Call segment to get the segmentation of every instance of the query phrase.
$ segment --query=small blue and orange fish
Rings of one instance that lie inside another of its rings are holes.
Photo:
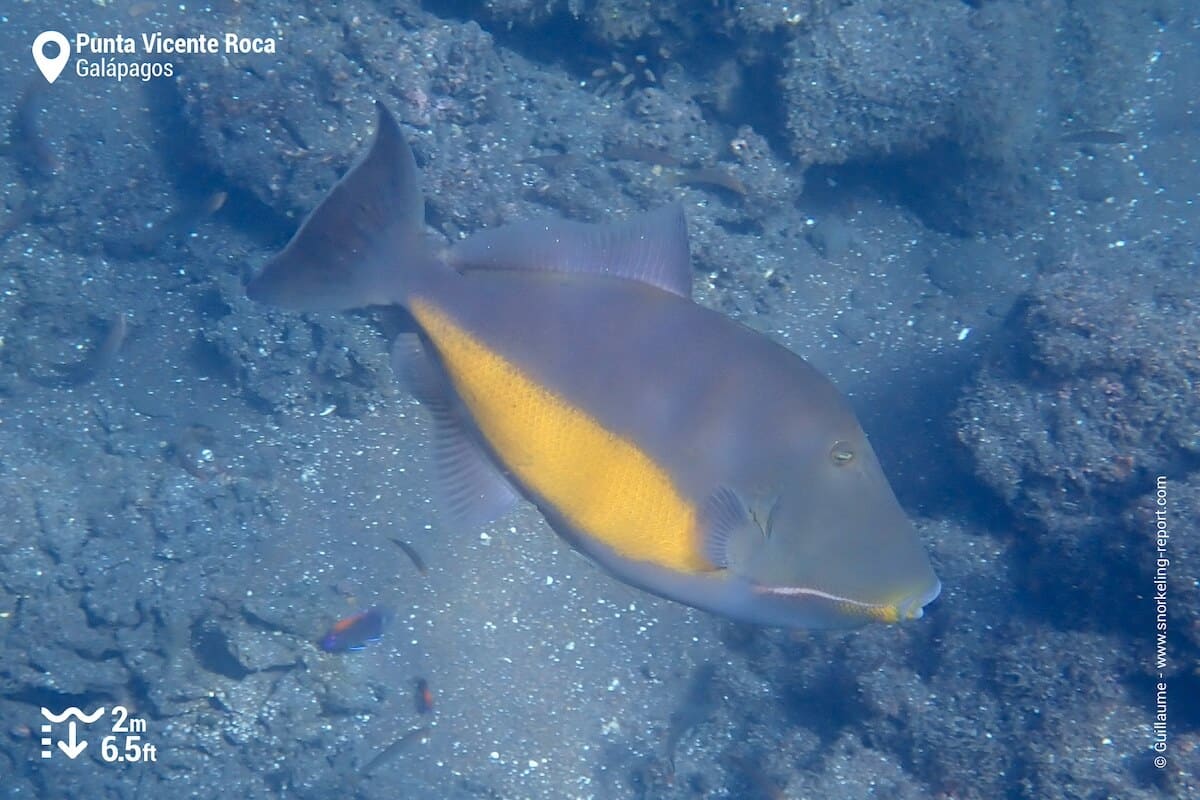
[[[434,709],[434,696],[426,678],[418,678],[416,682],[415,701],[416,711],[421,714],[428,714]]]
[[[369,643],[377,641],[382,637],[383,628],[389,615],[385,609],[374,606],[344,618],[334,623],[318,643],[322,651],[335,653],[362,650]]]

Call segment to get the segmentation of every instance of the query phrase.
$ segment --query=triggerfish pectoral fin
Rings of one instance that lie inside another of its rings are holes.
[[[705,553],[708,559],[714,566],[722,569],[727,568],[736,556],[730,551],[733,544],[757,533],[758,527],[742,500],[735,491],[727,487],[720,487],[704,502],[698,522],[699,531],[703,538]]]

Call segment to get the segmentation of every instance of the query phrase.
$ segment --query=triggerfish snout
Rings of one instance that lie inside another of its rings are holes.
[[[534,503],[557,532],[620,579],[662,596],[748,622],[789,627],[841,627],[918,618],[941,589],[912,525],[900,507],[856,418],[834,386],[803,359],[768,338],[692,301],[690,260],[683,212],[674,205],[616,225],[591,225],[557,220],[520,223],[479,233],[436,255],[424,245],[423,202],[413,155],[392,116],[380,104],[378,130],[370,149],[312,212],[289,243],[247,287],[250,298],[298,310],[341,310],[367,305],[399,305],[417,329],[396,339],[392,364],[433,416],[439,505],[458,523],[481,524],[502,514],[520,496]]]
[[[941,590],[912,526],[892,494],[866,438],[851,419],[845,428],[832,443],[825,437],[826,451],[814,453],[811,468],[796,474],[804,476],[770,498],[763,511],[750,516],[763,519],[763,539],[759,546],[745,548],[747,561],[743,571],[753,578],[756,598],[764,610],[771,599],[784,621],[794,612],[794,601],[802,598],[812,608],[822,608],[834,617],[894,622],[922,617],[922,610]],[[863,496],[875,497],[875,502],[861,503]]]

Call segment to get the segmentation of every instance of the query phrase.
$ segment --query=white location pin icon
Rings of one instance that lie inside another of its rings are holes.
[[[70,57],[70,47],[67,38],[62,34],[56,31],[44,31],[35,38],[32,49],[35,62],[41,73],[50,84],[54,83],[65,67]],[[58,47],[58,54],[53,57],[47,57],[44,52],[45,45],[51,42],[55,43]]]

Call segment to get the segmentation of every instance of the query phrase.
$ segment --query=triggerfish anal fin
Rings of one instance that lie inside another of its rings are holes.
[[[291,241],[247,287],[249,298],[294,310],[334,311],[396,302],[397,264],[423,258],[423,230],[424,208],[414,157],[393,116],[379,103],[378,126],[373,143],[359,162],[343,177],[303,223]]]

